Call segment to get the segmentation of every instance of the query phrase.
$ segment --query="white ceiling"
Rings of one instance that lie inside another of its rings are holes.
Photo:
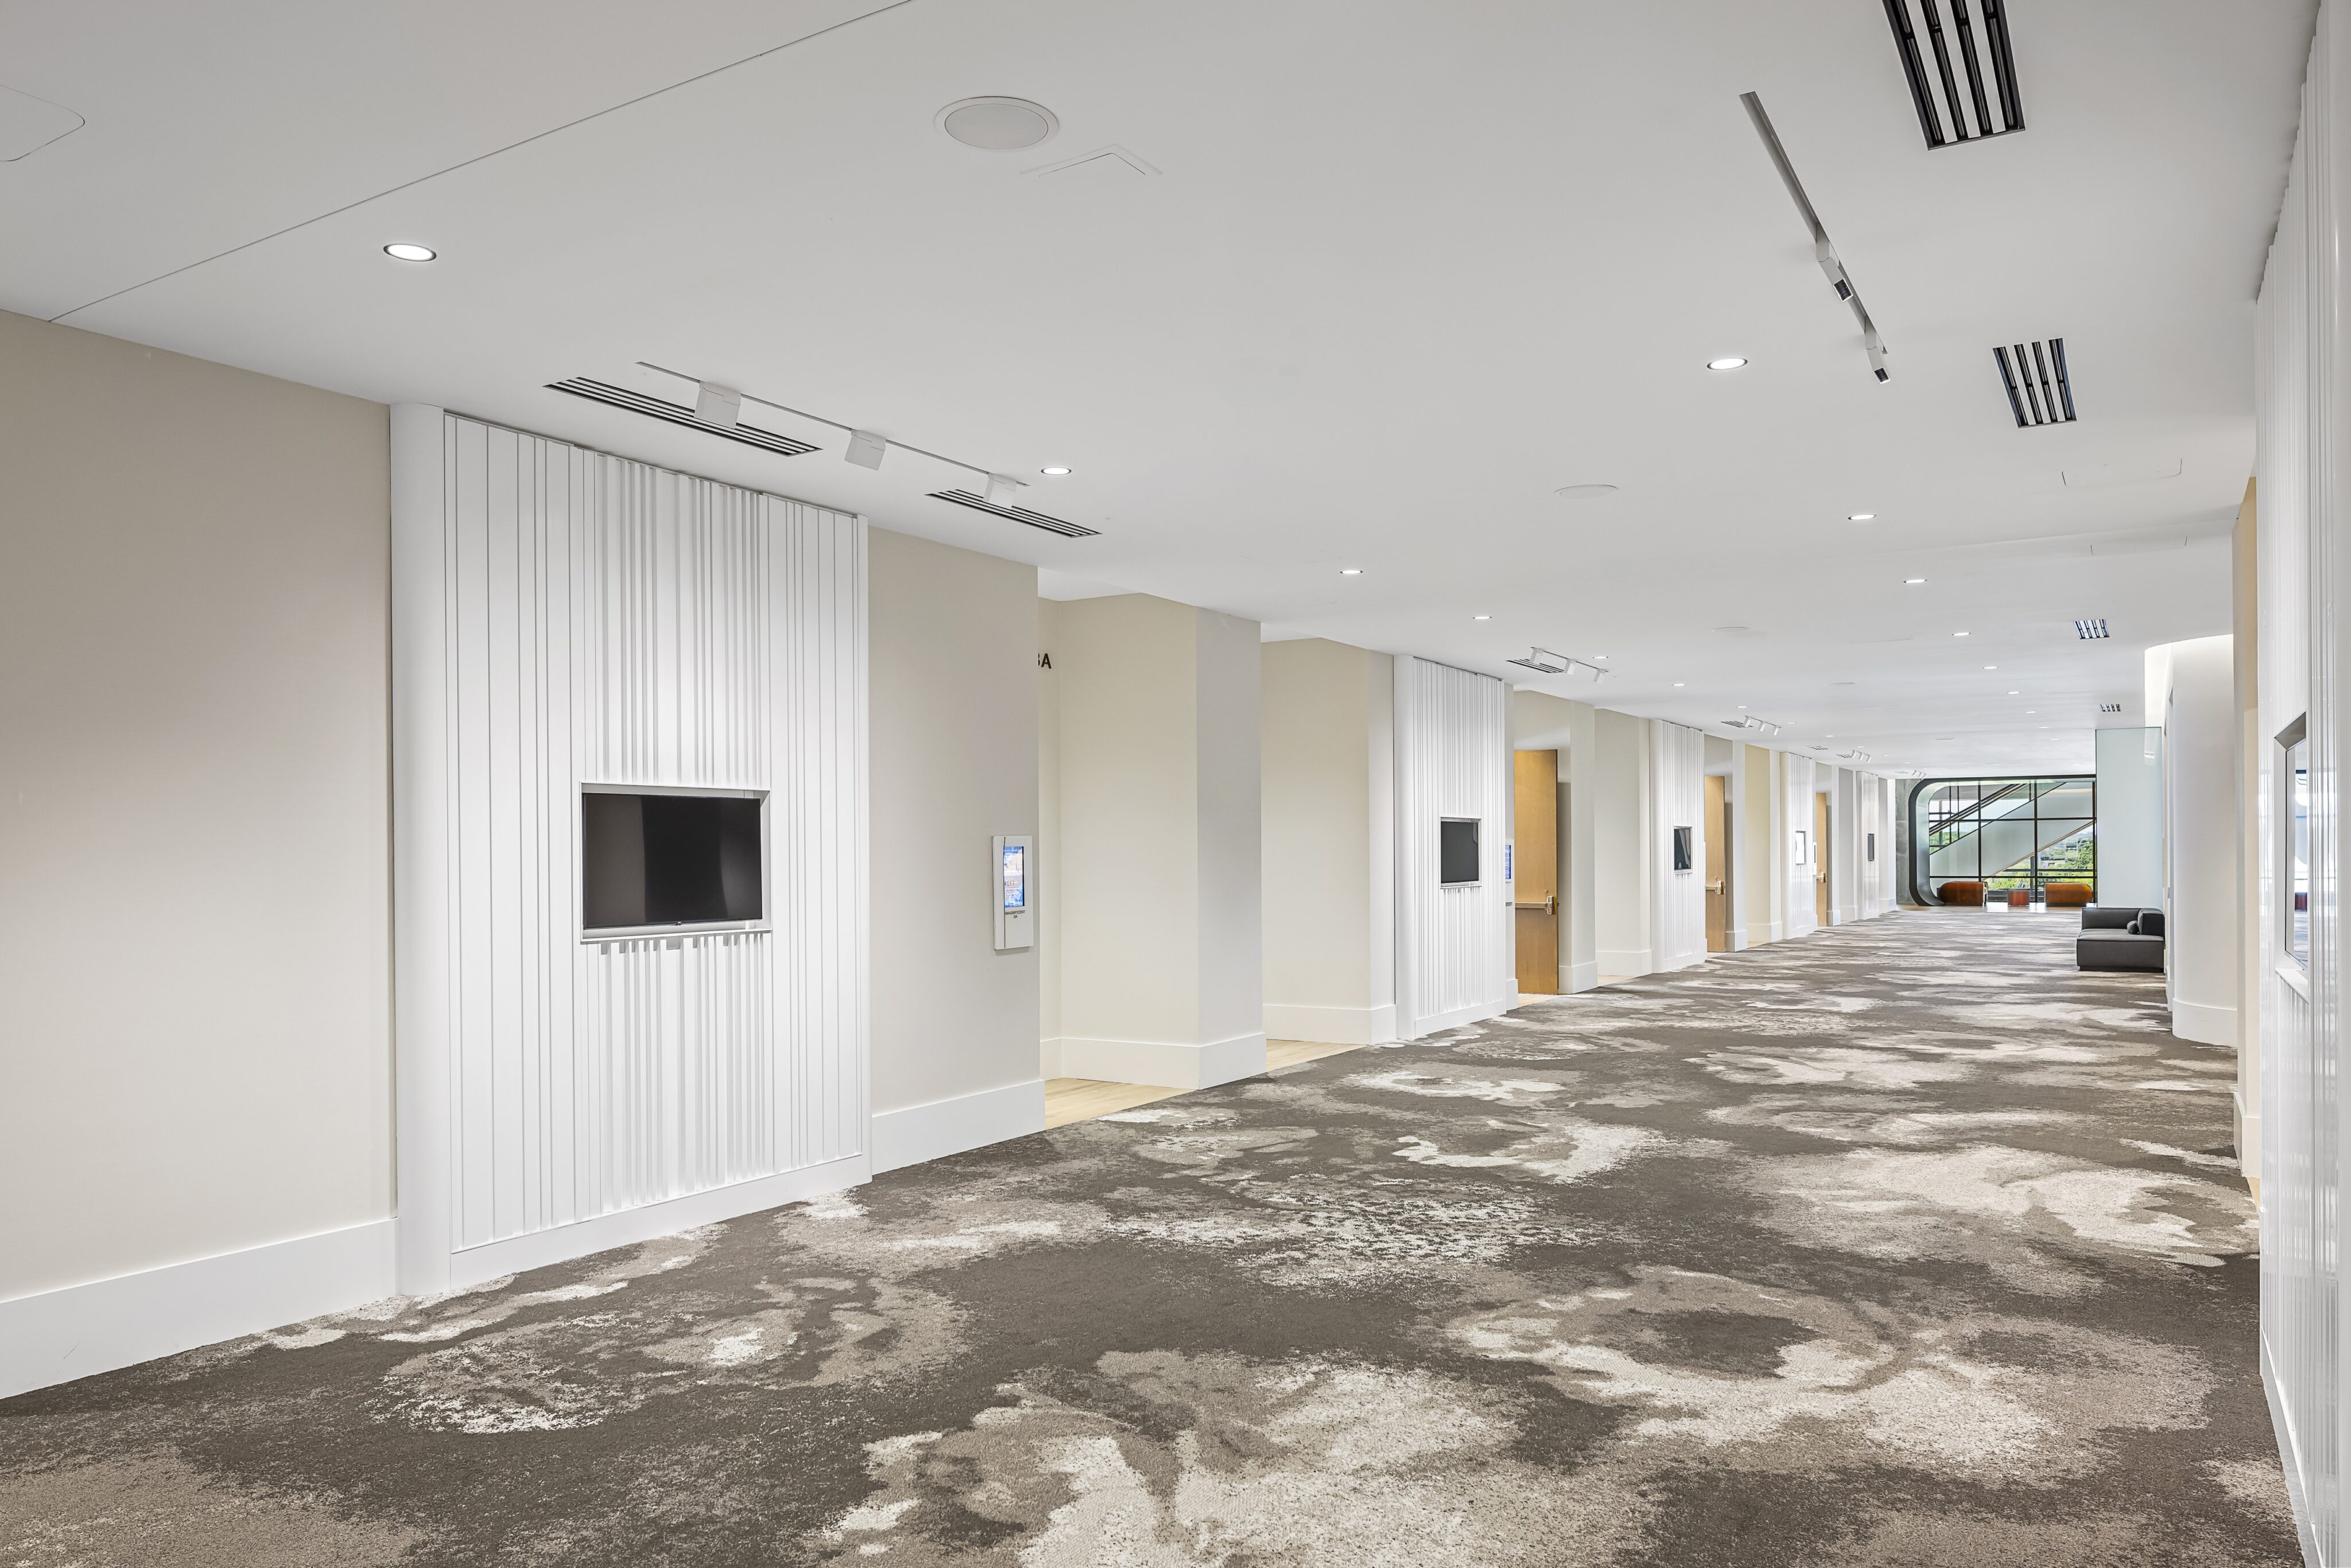
[[[1739,706],[1787,726],[1780,744],[1870,752],[1874,769],[2085,768],[2099,701],[2138,705],[2146,645],[2228,630],[2226,528],[2252,465],[2252,305],[2283,184],[2314,6],[2306,0],[2016,0],[2011,15],[2028,130],[1988,143],[1926,150],[1878,0],[1524,3],[1011,0],[737,0],[656,8],[591,0],[350,6],[237,0],[177,8],[117,3],[0,8],[0,82],[82,114],[85,127],[0,170],[0,307],[380,400],[428,402],[866,514],[881,524],[1050,568],[1058,592],[1141,590],[1259,619],[1273,636],[1322,635],[1531,680],[1503,661],[1533,643],[1614,668],[1599,701],[1718,728]],[[1071,541],[925,497],[969,476],[900,450],[875,474],[842,462],[836,432],[755,412],[825,450],[789,460],[543,390],[580,374],[690,398],[646,360],[1033,481],[1023,504],[1102,530]],[[1879,386],[1736,97],[1758,90],[1893,353]],[[1997,382],[1991,344],[2055,334],[2069,344],[2080,422],[2019,432]],[[1032,98],[1057,111],[1060,135],[1023,154],[973,152],[935,128],[943,105],[987,92]],[[1113,143],[1159,172],[1030,173]],[[439,248],[424,267],[383,257],[394,239]],[[1562,485],[1617,484],[1603,501],[1560,500]],[[2075,616],[2106,617],[2111,642],[2078,642]]]

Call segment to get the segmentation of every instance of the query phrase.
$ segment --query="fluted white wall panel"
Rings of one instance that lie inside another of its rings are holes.
[[[2256,340],[2260,778],[2249,782],[2260,816],[2260,937],[2258,970],[2262,1098],[2262,1367],[2306,1557],[2320,1564],[2340,1563],[2340,1470],[2346,1406],[2343,1396],[2341,1094],[2340,739],[2346,695],[2335,680],[2343,503],[2336,478],[2340,230],[2346,209],[2333,136],[2346,78],[2340,16],[2323,5],[2304,89],[2301,126],[2259,304]],[[2283,953],[2279,734],[2306,717],[2309,745],[2309,965],[2306,974]]]
[[[1821,782],[1814,759],[1783,752],[1776,757],[1782,782],[1785,816],[1782,831],[1786,899],[1783,934],[1790,936],[1812,932],[1819,926],[1814,879],[1823,846],[1817,842],[1815,796]],[[1801,863],[1793,857],[1797,833],[1802,834],[1806,855]]]
[[[455,1255],[578,1226],[580,1251],[601,1244],[590,1222],[861,1155],[865,1116],[864,533],[856,519],[425,409],[395,410],[396,809],[402,915],[402,1260],[404,1282],[422,1289],[496,1268],[493,1256],[453,1265]],[[767,930],[582,941],[579,888],[580,795],[582,784],[723,788],[767,794]]]
[[[1708,823],[1704,808],[1704,732],[1659,719],[1647,723],[1651,753],[1648,776],[1652,800],[1649,820],[1655,827],[1646,852],[1651,860],[1650,946],[1656,969],[1662,973],[1703,963],[1707,958],[1703,871],[1708,836],[1720,833],[1720,823]],[[1691,870],[1676,871],[1673,859],[1674,830],[1679,826],[1692,829]]]
[[[1504,847],[1511,833],[1512,775],[1507,686],[1494,678],[1406,655],[1397,656],[1395,689],[1398,1037],[1406,1039],[1506,1012],[1517,1000],[1510,884],[1503,878]],[[1440,821],[1447,817],[1479,819],[1481,874],[1476,885],[1445,887],[1440,881]]]

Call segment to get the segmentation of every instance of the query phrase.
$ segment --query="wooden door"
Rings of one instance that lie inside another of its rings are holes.
[[[1830,877],[1831,861],[1830,838],[1830,806],[1828,794],[1822,792],[1815,795],[1813,844],[1816,925],[1825,927],[1831,923]]]
[[[1557,835],[1558,753],[1556,749],[1515,752],[1515,834],[1513,897],[1515,901],[1517,979],[1519,991],[1527,994],[1556,994],[1559,989],[1558,938]]]
[[[1728,952],[1729,884],[1729,845],[1726,778],[1709,775],[1704,779],[1706,809],[1703,820],[1706,825],[1704,861],[1706,940],[1708,952]]]

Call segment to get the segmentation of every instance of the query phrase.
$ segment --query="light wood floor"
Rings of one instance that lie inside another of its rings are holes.
[[[1050,1128],[1134,1108],[1183,1094],[1188,1091],[1162,1086],[1134,1084],[1071,1078],[1047,1080],[1045,1125]],[[1269,1070],[1278,1070],[1361,1048],[1318,1042],[1269,1040],[1267,1050]]]

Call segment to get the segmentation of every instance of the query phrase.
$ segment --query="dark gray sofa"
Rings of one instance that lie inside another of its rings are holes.
[[[2081,933],[2076,941],[2077,967],[2084,970],[2108,970],[2162,971],[2165,967],[2164,918],[2161,910],[2092,905],[2084,909]]]

